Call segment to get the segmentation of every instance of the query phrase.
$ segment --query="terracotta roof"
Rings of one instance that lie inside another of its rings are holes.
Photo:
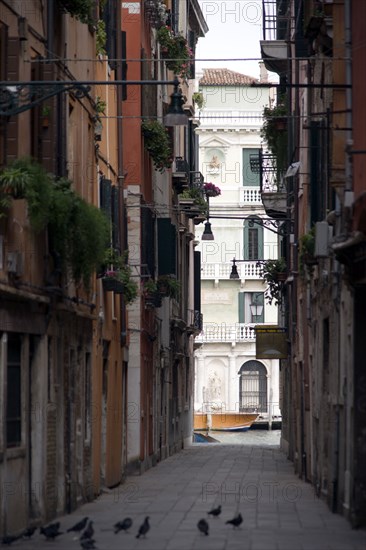
[[[198,83],[201,85],[209,85],[228,86],[245,85],[249,85],[252,83],[259,83],[258,79],[236,72],[223,68],[213,69],[203,69],[203,76]]]

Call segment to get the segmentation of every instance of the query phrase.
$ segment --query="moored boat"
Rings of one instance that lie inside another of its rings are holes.
[[[258,417],[257,413],[226,412],[218,412],[216,411],[211,413],[199,413],[201,412],[194,413],[194,431],[247,431]]]

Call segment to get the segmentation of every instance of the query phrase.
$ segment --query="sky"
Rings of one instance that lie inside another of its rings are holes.
[[[202,61],[196,61],[196,71],[199,75],[203,68],[226,68],[250,76],[259,78],[260,41],[262,37],[262,0],[198,0],[209,30],[204,38],[199,38],[196,50],[196,60],[218,58],[223,59],[236,58],[257,58],[257,61],[218,61],[214,62]]]

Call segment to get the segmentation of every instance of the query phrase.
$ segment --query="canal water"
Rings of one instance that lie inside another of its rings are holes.
[[[249,430],[245,432],[210,432],[210,436],[221,443],[232,445],[233,444],[255,446],[253,445],[264,446],[279,446],[280,444],[281,430]]]

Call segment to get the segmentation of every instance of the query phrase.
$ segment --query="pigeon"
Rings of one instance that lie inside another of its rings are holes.
[[[197,526],[200,532],[203,534],[207,536],[209,533],[209,525],[205,519],[201,519],[197,524]]]
[[[85,550],[89,550],[94,549],[96,548],[94,544],[95,544],[95,540],[93,539],[87,538],[80,541],[80,543],[81,547]]]
[[[232,524],[234,529],[239,527],[243,520],[243,519],[240,513],[238,515],[231,520],[226,521],[226,524]]]
[[[94,521],[89,521],[89,523],[87,527],[80,537],[80,540],[91,539],[92,539],[94,533],[93,522]]]
[[[59,531],[60,522],[56,522],[45,527],[40,527],[40,533],[42,534],[48,539],[54,540],[56,537],[62,534],[63,533]]]
[[[71,527],[67,529],[67,532],[73,531],[78,532],[83,531],[81,530],[85,529],[87,522],[89,518],[88,517],[84,517],[84,519],[83,519]]]
[[[221,505],[217,506],[219,507],[213,508],[210,512],[209,510],[208,515],[212,515],[214,517],[218,517],[221,513]]]
[[[36,526],[32,526],[34,527],[29,527],[23,532],[22,537],[25,538],[23,537],[31,538],[35,532],[37,528]]]
[[[137,536],[136,534],[136,538],[139,538],[142,534],[146,539],[146,534],[149,530],[150,529],[149,520],[149,516],[147,516],[144,521],[140,527]]]
[[[118,522],[114,525],[114,530],[115,534],[122,530],[126,532],[128,531],[128,529],[132,526],[132,522],[133,523],[131,518],[128,517],[123,520]]]
[[[8,535],[10,536],[4,536],[2,539],[2,545],[10,545],[21,537],[22,536],[14,536]]]

